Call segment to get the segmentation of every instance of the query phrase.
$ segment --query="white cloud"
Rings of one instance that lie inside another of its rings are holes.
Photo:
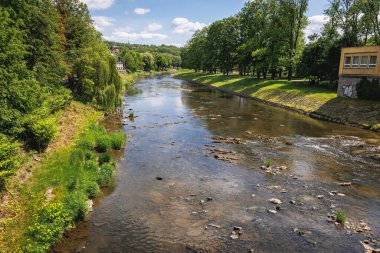
[[[102,16],[93,16],[92,18],[94,22],[94,26],[97,30],[102,32],[103,31],[105,27],[112,26],[116,20],[110,17]]]
[[[86,3],[89,9],[106,9],[112,6],[114,0],[80,0],[85,3]]]
[[[167,38],[168,38],[168,36],[164,34],[149,32],[144,31],[137,33],[136,32],[132,33],[129,29],[124,29],[118,28],[120,29],[115,29],[112,33],[111,39],[113,40],[120,41],[128,41],[147,40],[163,40]]]
[[[189,34],[201,29],[206,26],[206,24],[198,22],[192,22],[185,18],[178,17],[178,18],[173,19],[172,23],[174,26],[174,33],[181,34],[189,33],[187,34]]]
[[[319,34],[322,32],[323,25],[327,23],[329,19],[328,16],[324,15],[315,15],[317,16],[313,16],[309,17],[309,22],[308,26],[304,30],[306,38],[311,35],[316,33]]]
[[[135,14],[142,15],[149,13],[151,11],[150,9],[140,8],[135,8],[134,11]]]
[[[146,29],[148,30],[146,31],[153,32],[154,32],[162,29],[163,27],[161,24],[157,23],[154,22],[154,23],[149,24]]]

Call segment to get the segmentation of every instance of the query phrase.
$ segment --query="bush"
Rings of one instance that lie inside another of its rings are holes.
[[[67,183],[67,188],[69,191],[73,191],[77,189],[78,187],[78,179],[74,177],[71,177],[69,180],[68,185]]]
[[[84,162],[86,158],[86,152],[84,150],[80,149],[73,149],[70,155],[70,165],[74,166],[79,167],[81,166],[82,162]]]
[[[66,210],[70,214],[71,220],[75,221],[76,222],[84,219],[88,211],[87,200],[88,199],[84,192],[82,192],[78,190],[68,195],[64,202]]]
[[[112,144],[112,142],[111,138],[107,135],[101,135],[103,136],[99,136],[96,140],[96,150],[99,152],[107,152],[108,149],[111,148]]]
[[[120,150],[125,144],[125,139],[126,137],[124,133],[122,132],[117,132],[119,133],[115,133],[110,136],[111,138],[111,145],[114,150]]]
[[[358,98],[363,99],[376,100],[380,101],[380,84],[379,79],[374,79],[371,81],[365,78],[363,78],[357,85],[357,90]]]
[[[42,119],[31,123],[29,126],[30,144],[33,148],[37,148],[40,152],[44,150],[55,136],[56,136],[58,132],[58,128],[55,117],[51,117],[43,119]]]
[[[94,160],[88,160],[90,161],[86,161],[84,165],[84,169],[87,170],[92,171],[96,171],[98,168],[98,163]]]
[[[93,152],[89,150],[85,150],[85,160],[88,161],[92,160],[96,160],[96,156]]]
[[[69,214],[64,208],[63,203],[53,203],[45,206],[40,209],[35,217],[35,223],[28,227],[28,237],[29,235],[27,246],[25,250],[27,252],[40,252],[47,251],[50,247],[52,245],[58,242],[62,236],[69,224],[71,219]]]
[[[106,186],[110,184],[114,176],[115,170],[114,171],[114,166],[108,163],[106,163],[101,166],[97,182],[101,186]]]
[[[77,145],[75,145],[79,148],[84,149],[90,149],[94,148],[94,145],[92,141],[88,139],[80,139],[77,143]]]
[[[109,163],[111,160],[112,159],[110,154],[107,152],[108,153],[103,153],[99,155],[99,165],[106,164],[104,163]]]
[[[88,198],[94,198],[99,194],[100,190],[100,189],[99,185],[95,182],[91,181],[86,184],[86,191]]]
[[[16,169],[20,166],[21,162],[21,159],[19,155],[19,144],[16,142],[12,142],[7,136],[0,134],[0,190],[1,190],[5,187],[6,179],[14,174]]]

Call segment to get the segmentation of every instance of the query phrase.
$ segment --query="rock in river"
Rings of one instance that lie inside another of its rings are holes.
[[[278,205],[282,204],[282,201],[279,199],[276,198],[272,198],[268,201],[274,204]]]

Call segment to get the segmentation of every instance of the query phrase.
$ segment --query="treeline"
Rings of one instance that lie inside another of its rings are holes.
[[[183,67],[213,73],[219,71],[227,75],[237,69],[241,75],[253,75],[265,78],[269,75],[273,78],[281,77],[284,71],[290,81],[295,75],[312,77],[318,80],[328,80],[332,83],[338,79],[338,72],[341,48],[344,47],[370,45],[380,45],[380,23],[378,19],[380,2],[376,0],[329,0],[329,7],[324,11],[328,21],[324,26],[321,34],[315,34],[306,39],[304,33],[308,20],[305,14],[308,8],[308,0],[257,0],[247,2],[242,10],[234,16],[213,23],[209,26],[195,33],[182,52]]]
[[[122,81],[116,69],[116,59],[110,54],[108,49],[101,39],[101,34],[94,29],[87,6],[78,0],[34,0],[12,1],[0,1],[0,137],[1,141],[0,152],[0,187],[3,179],[13,173],[18,163],[13,156],[19,146],[15,140],[20,141],[30,148],[40,151],[44,149],[58,132],[58,113],[73,97],[92,104],[101,109],[108,111],[114,110],[120,103],[119,95],[122,89]]]
[[[111,48],[113,46],[115,46],[121,49],[121,51],[130,50],[136,51],[140,53],[150,52],[151,53],[155,53],[168,54],[178,56],[180,56],[181,52],[181,48],[177,47],[177,46],[161,44],[163,45],[151,45],[135,44],[116,42],[110,41],[106,41],[107,46]]]
[[[162,53],[151,53],[149,52],[141,53],[131,50],[127,50],[123,52],[119,56],[122,60],[126,69],[131,72],[142,71],[140,70],[148,71],[155,70],[157,71],[166,70],[170,68],[179,68],[181,65],[181,56],[175,56],[170,54]]]
[[[181,49],[174,46],[160,45],[162,46],[146,45],[141,45],[129,44],[113,42],[107,42],[110,48],[113,49],[117,48],[120,52],[117,54],[119,59],[123,62],[125,67],[127,71],[131,72],[142,71],[142,70],[147,71],[155,70],[158,71],[165,70],[171,68],[179,68],[182,63],[180,55]]]

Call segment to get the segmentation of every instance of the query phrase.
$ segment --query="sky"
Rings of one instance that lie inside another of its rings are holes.
[[[139,44],[151,44],[158,45],[165,44],[170,45],[183,46],[191,37],[194,32],[210,24],[214,21],[222,19],[233,15],[239,12],[244,5],[245,0],[81,0],[88,5],[96,29],[103,34],[104,39],[121,42],[127,42]],[[326,19],[323,15],[323,10],[327,8],[328,4],[327,0],[309,0],[309,8],[307,14],[309,18],[309,24],[304,33],[308,35],[319,32]]]

